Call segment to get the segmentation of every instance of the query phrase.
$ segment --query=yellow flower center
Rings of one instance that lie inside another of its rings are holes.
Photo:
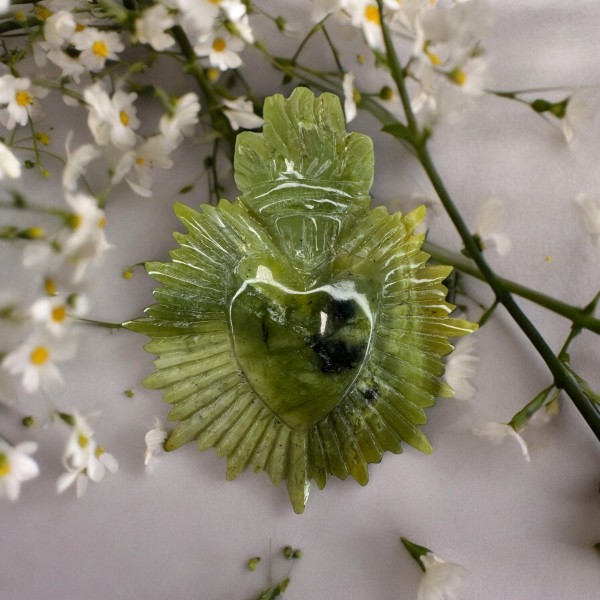
[[[32,104],[33,100],[32,96],[25,90],[18,90],[15,95],[15,98],[18,105],[24,107]]]
[[[220,37],[218,37],[213,41],[212,48],[217,52],[221,52],[225,50],[227,45],[224,39]]]
[[[36,226],[37,227],[32,227],[27,229],[25,233],[29,239],[39,239],[43,237],[44,235],[44,230],[42,227]]]
[[[140,156],[136,158],[135,163],[139,166],[143,166],[145,163],[146,162],[144,157],[142,156]]]
[[[365,8],[365,12],[364,14],[367,21],[375,24],[380,25],[381,21],[379,10],[377,6],[370,4]]]
[[[70,228],[75,230],[76,229],[80,227],[82,220],[80,215],[76,214],[70,214],[67,220],[67,223]]]
[[[86,436],[82,434],[81,433],[78,437],[78,443],[81,448],[84,449],[86,448],[89,442],[89,438]]]
[[[50,356],[50,354],[47,348],[43,346],[38,346],[31,352],[30,359],[31,363],[37,366],[41,366],[47,362]]]
[[[93,53],[101,58],[105,58],[108,56],[109,50],[105,42],[101,40],[93,42],[92,49]]]
[[[38,19],[44,21],[54,14],[52,11],[42,6],[36,6],[35,9],[35,14]]]
[[[77,22],[75,29],[76,32],[81,32],[85,29],[85,25],[78,23]]]
[[[220,4],[221,0],[209,0],[209,2],[216,5]]]
[[[121,122],[124,126],[128,126],[130,121],[130,118],[128,114],[124,111],[120,111],[119,116],[119,118]]]
[[[4,453],[0,453],[0,478],[5,476],[9,474],[11,472],[11,468],[10,463],[6,454]]]
[[[63,306],[58,306],[53,309],[51,313],[52,320],[59,323],[64,321],[66,317],[66,308]]]
[[[44,289],[45,291],[48,296],[55,296],[57,293],[57,286],[55,280],[51,279],[45,279],[44,284]]]
[[[452,81],[461,86],[465,84],[467,77],[466,73],[461,69],[458,68],[456,69],[450,73],[450,77]]]
[[[102,229],[103,228],[105,227],[106,223],[106,217],[102,216],[98,221],[98,228]]]
[[[100,445],[98,445],[96,449],[95,454],[96,458],[100,458],[105,452],[104,447]]]

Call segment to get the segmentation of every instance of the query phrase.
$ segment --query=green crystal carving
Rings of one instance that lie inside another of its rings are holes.
[[[235,180],[242,195],[233,203],[223,200],[215,207],[204,205],[199,212],[177,203],[174,210],[189,233],[174,235],[180,246],[171,252],[171,263],[148,262],[147,271],[164,286],[155,291],[156,304],[146,310],[147,317],[125,324],[131,329],[151,336],[145,350],[158,355],[155,373],[144,382],[150,388],[165,389],[164,400],[173,405],[168,418],[178,422],[164,446],[170,451],[193,439],[201,450],[213,447],[227,459],[227,479],[233,479],[250,464],[256,471],[266,471],[275,485],[285,480],[294,511],[304,512],[312,479],[322,489],[331,474],[343,479],[350,475],[363,486],[368,480],[368,464],[379,462],[385,451],[401,453],[403,441],[424,452],[431,452],[431,445],[417,426],[427,423],[424,409],[433,405],[437,396],[452,396],[452,391],[441,378],[444,372],[443,356],[453,350],[448,338],[470,333],[477,325],[449,317],[454,307],[445,301],[446,290],[442,284],[452,268],[427,264],[428,255],[420,250],[424,236],[412,233],[424,216],[424,206],[406,215],[389,213],[382,206],[371,211],[368,193],[374,172],[372,140],[358,133],[347,133],[339,99],[329,93],[316,97],[307,88],[298,88],[287,99],[278,94],[265,100],[263,134],[244,132],[238,136],[235,158]]]

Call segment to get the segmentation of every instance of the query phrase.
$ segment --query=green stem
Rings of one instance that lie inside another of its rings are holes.
[[[221,103],[218,95],[211,86],[207,80],[205,72],[197,62],[197,58],[193,48],[187,36],[181,26],[177,25],[170,30],[176,41],[186,61],[186,70],[193,76],[202,92],[207,99],[211,108],[219,110],[210,110],[210,117],[213,128],[225,138],[230,148],[231,156],[234,152],[236,136],[229,122],[221,110]]]
[[[76,320],[84,324],[99,327],[113,329],[122,329],[123,325],[120,323],[115,323],[95,320],[78,317],[75,317]]]
[[[572,400],[596,436],[600,441],[600,420],[590,401],[575,378],[556,356],[543,337],[531,322],[515,301],[511,294],[503,285],[488,264],[446,188],[433,162],[427,146],[426,138],[419,139],[419,132],[404,79],[404,75],[389,33],[387,24],[382,17],[381,24],[389,66],[403,105],[412,139],[408,140],[415,150],[421,164],[447,213],[462,239],[466,250],[473,259],[482,275],[492,290],[498,302],[503,305],[539,353],[553,375],[555,386],[564,390]],[[377,0],[380,12],[383,14],[382,0]]]
[[[510,292],[533,302],[568,319],[578,326],[600,334],[600,320],[595,318],[584,309],[563,302],[545,294],[504,278],[496,277],[503,288]],[[482,281],[487,281],[483,274],[473,262],[460,254],[448,250],[436,244],[427,241],[423,245],[423,250],[438,262],[450,265],[462,273],[472,276]]]

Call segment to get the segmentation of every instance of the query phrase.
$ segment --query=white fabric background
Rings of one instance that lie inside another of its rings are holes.
[[[304,557],[295,564],[287,599],[390,600],[415,597],[421,572],[398,542],[401,534],[468,568],[471,574],[459,597],[467,600],[590,599],[600,597],[600,558],[591,546],[600,541],[600,446],[568,399],[563,399],[561,417],[543,429],[526,429],[532,460],[527,465],[512,439],[497,447],[471,433],[473,424],[506,420],[552,380],[542,361],[502,309],[478,334],[481,358],[477,398],[471,404],[441,399],[425,429],[436,451],[427,457],[408,447],[402,456],[386,455],[381,465],[371,465],[369,486],[331,479],[324,491],[314,488],[304,516],[292,513],[284,486],[273,488],[266,474],[244,473],[236,482],[225,482],[225,461],[210,451],[200,454],[192,444],[162,458],[150,478],[143,473],[144,435],[157,415],[164,418],[168,410],[159,392],[144,390],[139,382],[152,371],[151,356],[143,353],[141,335],[88,328],[77,359],[65,368],[67,387],[50,401],[62,409],[102,410],[96,436],[120,462],[120,471],[98,485],[91,484],[84,499],[76,500],[72,491],[57,497],[54,490],[66,431],[23,431],[17,413],[1,410],[2,431],[10,438],[39,440],[42,477],[24,486],[19,504],[0,503],[0,597],[12,600],[104,598],[251,600],[267,582],[266,561],[271,540],[275,555],[286,543],[303,549]],[[572,200],[579,191],[600,196],[600,131],[595,126],[568,148],[559,133],[521,104],[485,97],[461,125],[439,129],[431,146],[434,159],[468,222],[473,223],[478,204],[491,192],[506,201],[509,214],[507,229],[515,246],[507,259],[489,255],[498,273],[572,303],[585,304],[599,288],[599,251],[583,233]],[[592,1],[512,0],[494,3],[497,23],[487,45],[497,89],[600,84],[600,3]],[[194,178],[201,166],[204,148],[190,145],[178,155],[176,168],[159,178],[153,200],[137,198],[125,188],[108,202],[107,237],[115,246],[95,273],[90,293],[93,318],[118,322],[138,316],[151,301],[152,281],[139,269],[131,282],[121,279],[122,266],[148,259],[164,259],[174,244],[170,233],[179,227],[170,208],[179,188]],[[432,193],[418,165],[392,139],[379,133],[370,116],[360,115],[350,128],[375,135],[376,161],[375,203]],[[577,369],[600,389],[598,338],[584,333],[573,346],[572,357]],[[1,288],[35,291],[19,264],[19,251],[3,243],[0,274]],[[526,302],[520,302],[556,351],[568,333],[568,322]],[[280,75],[270,74],[251,49],[245,55],[248,77],[263,95],[279,90]],[[458,237],[442,215],[431,219],[432,239],[459,250]],[[70,109],[57,105],[47,112],[57,130],[85,128]],[[56,188],[31,176],[23,188],[28,197],[42,201]],[[284,12],[290,20],[307,13],[304,3],[274,2],[270,12]],[[44,414],[43,398],[22,398],[23,413]],[[204,182],[182,200],[195,206],[204,198]],[[252,574],[245,569],[244,561],[259,553],[264,563]],[[319,65],[325,53],[322,46],[307,50],[307,60]],[[285,577],[288,564],[274,557],[273,577]],[[469,289],[483,302],[491,298],[483,286],[473,283]],[[274,45],[290,49],[297,43],[282,42],[266,27]],[[374,75],[366,67],[358,77],[359,85]],[[186,91],[183,81],[174,80],[174,92]],[[356,46],[344,54],[350,67]],[[132,400],[122,394],[127,387],[136,390]],[[359,44],[357,35],[345,44]]]

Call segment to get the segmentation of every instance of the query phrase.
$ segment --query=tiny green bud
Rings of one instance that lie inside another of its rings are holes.
[[[391,87],[386,85],[382,87],[379,93],[379,97],[381,100],[388,101],[392,99],[393,97],[393,91]]]
[[[128,268],[122,271],[122,278],[127,280],[132,279],[134,274],[132,269]]]
[[[25,416],[22,420],[22,424],[24,427],[33,428],[36,426],[36,422],[34,417],[32,416]]]
[[[58,416],[62,419],[61,420],[71,427],[75,427],[75,418],[70,414],[66,413],[58,412]]]
[[[275,18],[275,23],[277,27],[280,32],[285,32],[287,24],[286,20],[283,16],[279,16]]]
[[[360,54],[359,53],[356,57],[358,64],[363,65],[364,65],[366,61],[366,57],[364,55]]]
[[[28,169],[32,169],[35,165],[35,163],[33,161],[29,160],[25,160],[24,163],[25,168]]]
[[[539,113],[547,112],[551,109],[553,105],[549,101],[542,99],[537,99],[530,103],[531,108],[535,111]]]
[[[131,389],[125,389],[123,393],[126,397],[131,398],[135,397],[134,396],[134,391]]]
[[[283,550],[283,554],[286,559],[291,559],[292,557],[293,551],[291,547],[290,546],[286,546]]]
[[[261,558],[257,556],[250,559],[247,564],[248,568],[250,571],[254,571],[261,560]]]
[[[299,549],[297,549],[293,551],[292,555],[292,559],[300,559],[302,556],[302,551]]]
[[[192,190],[194,186],[193,184],[189,184],[181,188],[180,187],[179,194],[183,195],[188,193]]]

